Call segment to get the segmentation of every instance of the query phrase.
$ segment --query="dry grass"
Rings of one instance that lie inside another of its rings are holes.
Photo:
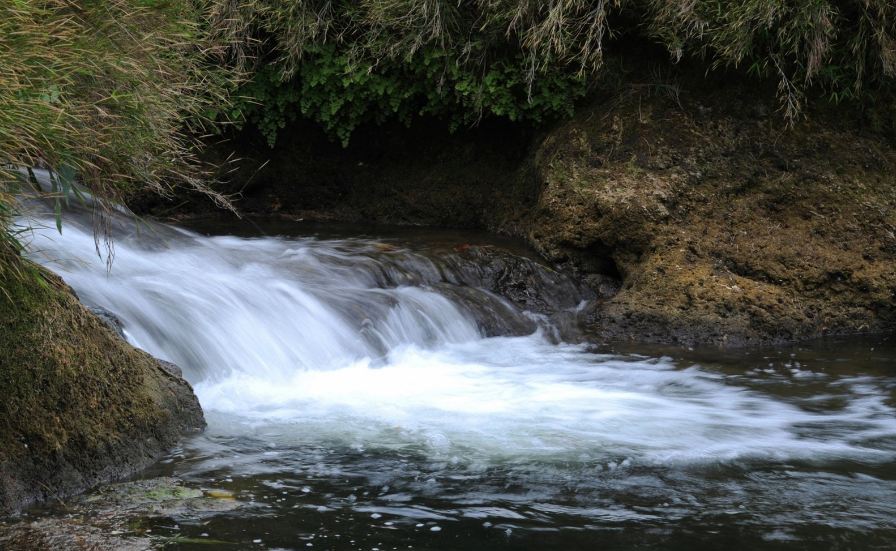
[[[737,67],[778,81],[781,104],[788,118],[799,116],[807,91],[816,88],[836,101],[859,96],[866,90],[891,85],[896,74],[896,4],[890,0],[594,0],[365,0],[359,2],[270,0],[216,1],[216,24],[244,54],[246,46],[279,64],[284,80],[291,78],[310,46],[337,42],[365,59],[408,59],[425,47],[451,52],[450,62],[484,67],[497,59],[522,58],[528,66],[530,83],[552,67],[565,66],[594,76],[604,61],[605,47],[614,35],[637,36],[666,47],[675,61],[689,56],[705,58],[710,67]],[[252,45],[247,37],[259,39]]]
[[[373,71],[385,59],[409,62],[423,49],[445,52],[441,62],[464,66],[466,72],[484,74],[492,63],[524,63],[530,89],[542,75],[561,67],[599,81],[606,48],[620,34],[666,46],[673,60],[701,56],[710,67],[736,67],[777,81],[782,109],[791,120],[800,116],[809,93],[826,95],[835,101],[861,97],[870,90],[892,89],[896,75],[896,3],[889,0],[563,0],[360,0],[7,0],[0,4],[0,168],[0,200],[0,223],[11,218],[11,197],[25,183],[11,167],[46,166],[56,171],[61,188],[74,176],[107,207],[135,188],[167,195],[174,182],[192,187],[227,205],[226,198],[214,195],[196,167],[194,137],[208,130],[204,115],[219,115],[229,84],[260,62],[275,66],[284,82],[292,78],[308,53],[334,43]],[[1,250],[15,251],[15,240],[6,232]]]
[[[76,180],[100,201],[97,223],[102,235],[104,211],[136,187],[165,195],[175,183],[192,187],[226,205],[227,201],[208,188],[195,160],[195,137],[207,129],[203,114],[224,98],[232,77],[220,70],[210,70],[209,62],[224,53],[215,48],[203,26],[204,3],[157,0],[8,0],[0,5],[0,218],[9,221],[13,214],[12,196],[27,184],[15,167],[49,167],[62,192]],[[14,234],[5,233],[6,251],[15,251]]]

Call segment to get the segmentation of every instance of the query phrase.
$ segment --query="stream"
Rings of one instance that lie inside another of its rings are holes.
[[[529,310],[478,283],[490,279],[460,254],[470,246],[488,245],[518,256],[529,255],[522,246],[474,234],[290,224],[229,228],[213,225],[182,228],[117,220],[112,268],[98,255],[90,220],[67,220],[61,235],[46,217],[29,243],[30,256],[63,276],[86,304],[106,308],[120,318],[129,342],[181,367],[203,405],[209,425],[141,477],[171,477],[213,496],[225,496],[233,507],[192,507],[132,520],[128,529],[167,549],[719,549],[892,549],[896,544],[896,348],[890,339],[850,339],[748,351],[666,350],[653,347],[609,348],[567,337],[557,319],[571,319],[590,297],[564,281],[544,287],[559,317]]]

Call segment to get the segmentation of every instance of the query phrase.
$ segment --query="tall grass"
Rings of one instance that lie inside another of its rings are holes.
[[[0,223],[8,228],[14,209],[13,195],[28,183],[18,168],[39,166],[49,168],[62,189],[76,180],[100,201],[97,223],[103,226],[103,211],[130,191],[139,188],[166,195],[174,184],[187,185],[227,204],[206,185],[195,161],[195,137],[206,130],[205,113],[224,98],[233,78],[209,64],[225,53],[210,38],[205,16],[209,3],[197,0],[5,0],[0,3]],[[9,266],[17,248],[14,230],[0,231],[4,244],[0,248],[0,264]]]
[[[700,58],[710,67],[730,67],[777,81],[782,109],[789,119],[800,115],[808,94],[833,100],[860,99],[874,89],[893,86],[896,75],[896,3],[891,0],[384,0],[337,1],[331,0],[248,0],[216,2],[218,27],[243,38],[235,42],[262,52],[261,58],[278,65],[282,81],[291,79],[305,58],[323,44],[336,44],[359,60],[416,60],[415,53],[428,48],[451,53],[445,61],[485,73],[490,64],[509,59],[524,64],[530,88],[541,76],[562,67],[596,79],[607,54],[605,49],[619,36],[635,37],[667,48],[672,59]],[[635,57],[638,52],[622,52]]]

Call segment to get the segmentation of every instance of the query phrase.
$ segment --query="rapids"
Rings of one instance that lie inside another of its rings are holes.
[[[618,529],[615,542],[661,542],[656,535],[685,526],[693,535],[682,544],[701,541],[703,530],[728,531],[754,525],[744,541],[817,541],[866,534],[872,542],[890,541],[896,527],[896,422],[892,355],[867,367],[846,368],[829,354],[745,353],[734,363],[702,362],[661,355],[600,353],[589,345],[558,342],[550,317],[527,310],[470,280],[471,269],[452,252],[389,236],[337,237],[298,235],[247,237],[209,236],[175,227],[116,219],[113,264],[98,256],[90,221],[76,216],[57,233],[51,218],[40,218],[28,247],[32,258],[59,273],[88,305],[106,308],[121,319],[128,341],[179,366],[193,385],[210,422],[208,433],[189,441],[162,466],[199,485],[222,486],[268,504],[265,512],[285,519],[279,529],[268,525],[261,540],[287,548],[297,532],[322,534],[297,525],[296,508],[314,507],[332,538],[340,518],[363,523],[373,536],[352,532],[358,547],[372,548],[385,537],[376,530],[389,528],[393,544],[414,543],[414,533],[464,525],[454,544],[475,547],[491,540],[483,534],[499,526],[503,544],[538,547],[528,535],[551,530],[554,545],[583,545],[582,534]],[[240,533],[221,527],[219,537],[245,543],[256,539],[248,520]],[[563,309],[573,315],[586,296],[567,291]],[[631,540],[642,527],[660,532]],[[427,539],[428,546],[452,546]]]

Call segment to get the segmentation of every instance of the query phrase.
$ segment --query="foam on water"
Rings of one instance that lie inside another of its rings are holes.
[[[740,458],[811,459],[851,458],[882,462],[893,458],[893,449],[875,448],[873,439],[896,435],[896,423],[882,397],[873,392],[855,397],[840,411],[824,414],[812,413],[778,399],[726,383],[723,377],[694,368],[679,370],[668,360],[623,359],[591,354],[577,346],[553,345],[536,336],[486,339],[425,350],[410,345],[392,351],[382,366],[373,367],[366,359],[337,370],[295,371],[281,378],[265,379],[241,373],[215,383],[201,383],[195,388],[206,407],[259,422],[290,425],[286,430],[372,446],[390,447],[419,444],[431,454],[468,460],[530,458],[617,460],[631,458],[642,463],[701,462]]]
[[[747,457],[820,460],[846,458],[868,462],[892,461],[896,455],[896,418],[885,393],[873,380],[831,380],[825,391],[844,397],[844,405],[822,413],[806,406],[812,399],[781,398],[746,387],[737,379],[697,367],[682,368],[668,359],[597,355],[580,346],[551,344],[540,335],[484,338],[477,328],[476,312],[447,298],[426,282],[438,276],[432,261],[411,251],[385,252],[376,241],[209,237],[167,229],[162,240],[119,234],[112,271],[96,255],[93,235],[84,227],[68,224],[61,236],[50,230],[35,232],[31,256],[61,274],[87,303],[108,308],[123,320],[128,337],[138,346],[181,366],[213,420],[213,432],[238,434],[258,425],[282,426],[285,442],[318,438],[366,447],[415,446],[434,456],[480,461],[589,458],[615,465],[617,461],[649,463],[722,461]]]

